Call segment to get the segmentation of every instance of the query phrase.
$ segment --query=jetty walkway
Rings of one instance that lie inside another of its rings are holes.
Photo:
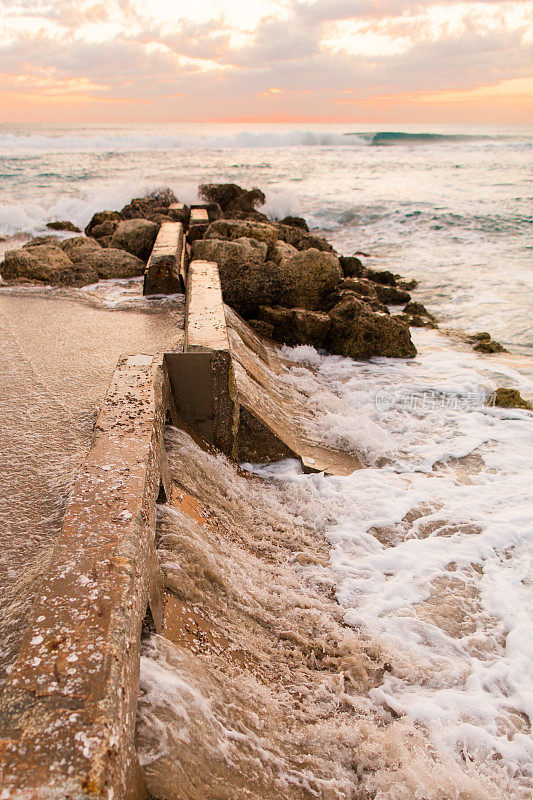
[[[299,457],[305,470],[347,475],[359,466],[354,457],[313,442],[305,423],[310,414],[301,401],[277,376],[285,369],[277,346],[261,338],[236,314],[224,306],[217,263],[190,259],[190,244],[205,232],[209,219],[208,206],[192,207],[188,221],[163,222],[145,270],[144,295],[186,293],[184,351],[155,356],[142,353],[120,357],[96,422],[91,447],[77,475],[50,562],[37,592],[19,653],[0,700],[0,800],[81,800],[85,798],[128,799],[148,797],[137,759],[134,743],[141,638],[143,623],[165,636],[165,589],[156,551],[156,505],[172,500],[174,492],[164,445],[164,426],[170,424],[188,431],[203,448],[221,450],[230,460],[260,462]],[[184,219],[183,206],[174,203],[175,219]]]

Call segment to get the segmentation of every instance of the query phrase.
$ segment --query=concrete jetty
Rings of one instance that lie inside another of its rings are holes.
[[[41,585],[19,655],[0,703],[0,797],[4,800],[75,800],[84,798],[133,799],[146,797],[133,743],[138,682],[141,625],[149,604],[156,628],[162,628],[162,582],[154,546],[156,500],[170,493],[170,479],[163,442],[163,427],[168,414],[177,422],[164,364],[150,356],[138,355],[120,359],[96,423],[93,444],[80,470],[64,517],[62,530]]]
[[[171,294],[184,291],[186,249],[183,227],[180,222],[168,222],[162,224],[157,237],[144,274],[143,295],[164,294]]]
[[[143,354],[121,357],[97,419],[92,446],[80,469],[63,520],[62,529],[35,600],[21,649],[0,702],[0,800],[136,800],[147,797],[134,746],[141,631],[148,610],[157,631],[163,632],[163,585],[155,545],[156,503],[174,495],[162,436],[167,422],[186,429],[207,448],[216,448],[235,460],[266,461],[289,457],[301,459],[304,469],[343,475],[360,466],[355,458],[315,443],[309,434],[304,400],[280,378],[289,371],[274,344],[258,337],[241,317],[224,306],[217,263],[193,260],[186,271],[186,242],[181,221],[163,223],[146,268],[144,294],[172,293],[186,288],[185,350],[155,358]],[[190,230],[209,222],[206,208],[192,209]]]

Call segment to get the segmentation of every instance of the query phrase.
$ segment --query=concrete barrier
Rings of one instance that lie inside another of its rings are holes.
[[[168,222],[162,224],[157,237],[144,274],[143,295],[162,294],[171,294],[184,291],[185,271],[184,267],[185,259],[185,243],[182,223],[178,222]]]
[[[308,398],[284,378],[288,376],[288,368],[281,358],[279,348],[260,337],[234,312],[226,306],[225,311],[240,412],[238,437],[239,443],[239,460],[253,462],[272,461],[287,458],[299,458],[305,472],[323,472],[336,475],[347,475],[361,467],[361,460],[354,454],[324,445],[317,436],[313,437],[313,415],[309,408]]]
[[[229,352],[229,343],[218,267],[216,263],[200,260],[194,260],[189,264],[186,297],[186,306],[184,352],[216,350]]]
[[[191,207],[188,232],[187,236],[189,243],[191,243],[203,237],[209,225],[209,217],[207,209],[202,207]]]
[[[170,496],[171,483],[163,442],[163,429],[168,412],[179,425],[164,365],[150,356],[130,356],[120,360],[96,423],[93,444],[79,472],[64,517],[63,526],[38,592],[20,652],[0,703],[0,797],[4,800],[80,800],[84,799],[131,800],[147,796],[134,749],[134,738],[141,626],[149,602],[156,629],[162,626],[162,584],[154,544],[157,497]]]
[[[190,207],[182,203],[177,202],[172,204],[168,207],[167,212],[168,216],[174,221],[179,222],[183,225],[185,230],[188,227],[190,215]]]
[[[181,418],[209,444],[219,449],[231,458],[237,459],[238,405],[218,269],[216,263],[198,260],[190,262],[187,279],[184,353],[166,354],[165,361],[176,407]]]
[[[232,458],[242,461],[262,462],[291,458],[301,459],[304,470],[342,475],[349,474],[362,465],[355,455],[328,447],[313,439],[310,433],[312,420],[306,399],[280,378],[288,372],[276,347],[259,338],[237,314],[224,306],[217,263],[198,260],[191,262],[188,271],[184,354],[167,354],[165,358],[176,405],[180,415],[207,443],[216,446]]]

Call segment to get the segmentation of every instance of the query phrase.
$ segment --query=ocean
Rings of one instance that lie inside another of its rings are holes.
[[[182,432],[169,431],[168,452],[177,481],[204,500],[218,526],[212,538],[187,528],[180,512],[161,507],[159,524],[167,574],[183,589],[188,604],[254,657],[258,670],[246,674],[214,653],[208,662],[153,635],[144,646],[137,747],[153,796],[174,800],[201,797],[205,787],[218,799],[247,797],[402,800],[527,800],[533,787],[533,660],[531,556],[532,413],[493,407],[486,400],[497,386],[514,387],[532,399],[533,128],[525,126],[343,126],[292,125],[0,126],[0,249],[21,245],[30,235],[46,233],[46,221],[65,218],[84,228],[95,210],[120,208],[132,197],[169,185],[181,201],[193,202],[199,182],[233,182],[265,191],[268,216],[299,215],[346,256],[359,252],[364,264],[420,281],[413,295],[438,317],[441,330],[411,329],[419,355],[410,361],[376,358],[363,363],[306,348],[285,348],[287,386],[307,397],[323,442],[360,453],[365,466],[348,478],[306,474],[291,460],[272,465],[244,464],[238,472],[225,459],[200,452]],[[6,376],[20,357],[31,362],[26,331],[16,313],[43,323],[53,302],[52,331],[61,329],[62,302],[80,309],[68,319],[77,344],[91,328],[86,316],[89,300],[99,326],[103,309],[120,321],[120,343],[132,348],[127,319],[135,320],[136,340],[155,348],[172,324],[172,303],[150,311],[136,281],[104,283],[98,290],[0,289]],[[76,366],[43,348],[27,374],[41,370],[42,397],[29,399],[38,407],[65,407],[62,384],[53,376],[59,362],[67,380]],[[509,351],[492,357],[473,352],[458,334],[487,331]],[[93,365],[109,338],[108,326],[89,349]],[[46,496],[69,492],[55,469]],[[79,419],[80,400],[68,412]],[[87,431],[90,408],[81,414]]]

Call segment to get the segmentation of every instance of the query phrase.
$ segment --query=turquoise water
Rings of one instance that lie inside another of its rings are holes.
[[[21,232],[42,233],[47,220],[65,217],[83,227],[96,209],[121,207],[131,196],[167,184],[186,202],[195,198],[198,183],[206,181],[233,181],[246,186],[259,186],[267,192],[267,214],[299,214],[326,234],[344,255],[360,250],[370,255],[366,262],[420,279],[421,297],[447,324],[471,331],[487,330],[513,350],[528,354],[533,343],[531,320],[533,241],[532,209],[533,205],[533,126],[405,126],[401,128],[345,125],[326,126],[146,125],[47,127],[4,125],[0,129],[0,235],[11,237]]]

